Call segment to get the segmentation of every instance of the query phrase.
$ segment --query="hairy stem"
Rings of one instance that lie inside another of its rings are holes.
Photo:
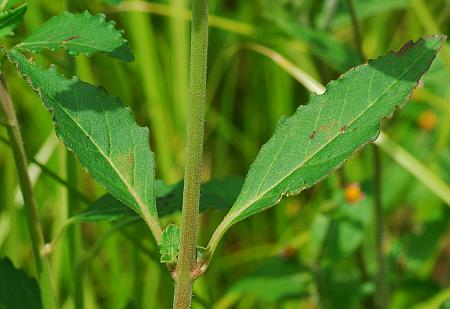
[[[14,109],[12,99],[9,93],[4,75],[0,75],[0,103],[3,111],[6,117],[8,134],[13,152],[18,174],[19,182],[23,197],[25,208],[28,227],[30,236],[37,275],[39,280],[44,307],[47,309],[57,308],[56,301],[56,297],[53,288],[51,277],[50,264],[45,252],[45,243],[40,220],[38,212],[32,183],[28,173],[27,164],[27,156],[23,145],[23,141]]]
[[[208,0],[192,0],[192,9],[191,42],[190,75],[190,98],[188,108],[188,113],[186,137],[185,164],[185,175],[182,216],[180,250],[178,262],[175,274],[175,291],[173,308],[190,308],[192,299],[192,293],[194,281],[197,276],[195,272],[197,266],[196,257],[196,251],[198,231],[200,191],[204,134],[204,120],[206,97],[207,56],[208,36]]]

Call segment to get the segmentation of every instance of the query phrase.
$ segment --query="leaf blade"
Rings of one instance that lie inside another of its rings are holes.
[[[13,32],[23,21],[23,17],[27,10],[27,4],[24,4],[14,9],[9,9],[0,13],[0,38],[15,34]]]
[[[0,3],[0,10],[6,10],[10,8],[16,4],[16,3],[20,1],[18,0],[1,0]]]
[[[55,67],[45,70],[36,64],[32,63],[18,51],[11,49],[8,53],[9,60],[16,65],[21,75],[40,96],[46,108],[52,111],[58,137],[66,146],[70,150],[74,152],[82,165],[90,172],[94,179],[104,186],[112,195],[140,215],[152,231],[159,242],[161,232],[156,207],[156,198],[154,192],[154,153],[150,150],[148,129],[138,126],[130,109],[124,107],[118,98],[110,96],[102,89],[80,81],[75,78],[69,80],[58,73]]]
[[[232,178],[221,180],[215,180],[202,184],[202,193],[200,203],[200,212],[204,212],[208,210],[228,211],[238,195],[243,183],[243,178]],[[84,211],[70,218],[71,222],[92,222],[121,220],[125,218],[138,217],[127,206],[109,194],[105,194],[94,202]],[[157,201],[158,214],[160,218],[171,215],[177,211],[181,211],[182,206],[183,182],[180,182],[174,185],[167,185],[157,179],[155,186]]]
[[[75,56],[82,54],[88,56],[101,52],[107,54],[112,57],[127,61],[133,61],[134,57],[129,48],[126,39],[123,38],[123,31],[115,29],[115,23],[112,21],[106,21],[105,15],[91,15],[87,10],[83,13],[74,14],[66,12],[51,18],[21,43],[15,46],[16,48],[34,53],[38,53],[45,49],[56,50],[62,48],[66,49],[70,55]]]
[[[322,179],[332,170],[338,167],[355,151],[378,136],[380,129],[380,119],[391,116],[395,108],[403,105],[420,78],[427,71],[446,37],[437,35],[404,47],[397,53],[392,53],[354,69],[343,75],[339,79],[328,84],[326,93],[322,95],[312,95],[308,105],[300,106],[294,115],[281,121],[273,137],[264,145],[250,169],[240,195],[212,238],[213,244],[232,225],[254,214],[264,210],[278,203],[283,196],[298,194],[302,190],[313,185]],[[354,84],[361,87],[361,91],[353,91]]]
[[[11,261],[7,258],[0,258],[0,308],[9,308],[13,309],[26,308],[43,309],[39,288],[36,280],[30,277],[22,270],[16,269]]]
[[[272,30],[274,27],[286,35],[306,43],[310,49],[310,52],[315,56],[334,69],[339,72],[343,72],[361,63],[360,57],[356,51],[345,43],[325,32],[298,25],[295,19],[291,17],[278,18],[270,13],[266,13],[264,16],[266,20],[270,23]]]

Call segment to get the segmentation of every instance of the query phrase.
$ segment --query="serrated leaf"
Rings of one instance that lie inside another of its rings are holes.
[[[24,4],[14,9],[7,10],[0,13],[0,38],[2,37],[9,36],[14,34],[13,32],[23,21],[23,17],[27,10],[27,4]]]
[[[11,309],[21,309],[26,308],[39,309],[43,308],[39,288],[35,279],[30,277],[22,270],[16,269],[11,261],[7,258],[0,258],[0,308]]]
[[[174,224],[170,224],[163,232],[160,245],[161,263],[175,264],[177,261],[180,245],[180,230],[178,226]]]
[[[46,108],[52,111],[56,129],[57,135],[69,150],[73,151],[82,165],[90,172],[94,179],[104,186],[109,193],[140,215],[153,231],[156,237],[160,234],[154,192],[154,155],[149,146],[149,136],[148,129],[138,126],[130,109],[123,106],[118,98],[109,95],[102,89],[80,81],[75,78],[69,80],[58,73],[55,67],[45,70],[38,65],[31,62],[16,50],[11,50],[7,53],[9,58],[16,66],[21,75],[40,96]]]
[[[243,178],[232,178],[221,180],[213,180],[202,185],[202,193],[200,203],[200,213],[210,209],[224,211],[228,211],[233,204],[242,186],[243,182]],[[69,219],[74,222],[87,222],[110,221],[120,220],[127,218],[137,217],[136,214],[125,205],[108,193],[97,200],[81,213]],[[157,180],[155,184],[155,189],[157,200],[158,213],[160,218],[166,216],[173,214],[177,211],[181,211],[183,195],[183,181],[173,185],[166,185],[162,180]]]
[[[123,31],[115,29],[115,25],[114,21],[106,21],[104,15],[92,15],[86,11],[82,13],[75,14],[66,12],[51,18],[21,43],[15,47],[19,49],[37,53],[44,49],[56,50],[62,48],[66,49],[69,54],[74,56],[82,54],[90,56],[96,53],[105,53],[112,57],[128,61],[135,60],[127,44],[127,40],[123,38]]]
[[[222,234],[232,225],[252,215],[271,207],[279,202],[283,196],[294,195],[318,182],[348,159],[352,153],[377,137],[380,131],[380,122],[383,118],[390,117],[396,107],[403,106],[421,77],[428,69],[446,38],[442,35],[436,35],[426,39],[422,39],[415,43],[407,43],[398,53],[391,53],[353,69],[342,75],[339,79],[328,84],[326,92],[322,95],[311,95],[308,105],[299,107],[293,116],[281,120],[274,135],[262,148],[250,169],[239,197],[214,235]]]

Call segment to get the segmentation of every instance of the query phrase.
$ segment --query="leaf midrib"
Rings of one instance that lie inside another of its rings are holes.
[[[327,146],[332,142],[339,136],[346,132],[337,131],[339,132],[320,148],[317,151],[313,152],[311,156],[307,157],[294,168],[285,176],[271,186],[266,190],[255,197],[243,205],[239,207],[237,211],[226,216],[227,221],[232,222],[242,214],[246,210],[255,203],[263,197],[273,189],[284,181],[289,177],[297,170],[302,167],[305,163],[310,160],[320,152]],[[348,126],[349,126],[356,122],[363,115],[377,103],[390,89],[396,85],[407,72],[409,72],[412,67],[418,63],[420,59],[424,56],[425,52],[422,52],[420,56],[397,78],[384,92],[365,109],[351,121],[349,122]],[[282,196],[290,192],[283,192]],[[369,66],[366,64],[362,66]],[[301,187],[300,191],[304,189]],[[240,204],[235,204],[234,206]]]
[[[63,112],[76,124],[85,135],[89,137],[89,139],[99,152],[107,161],[111,166],[117,175],[122,181],[125,185],[128,191],[134,199],[142,213],[143,218],[147,221],[151,222],[152,226],[159,226],[155,220],[154,220],[146,206],[137,194],[133,187],[124,179],[115,165],[106,155],[103,150],[94,140],[94,139],[83,127],[54,97],[50,93],[45,92],[48,97],[60,107]],[[41,90],[42,92],[42,88],[38,88]]]
[[[30,43],[24,42],[16,45],[15,47],[20,49],[25,48],[25,49],[32,48],[29,46],[35,45],[39,45],[36,47],[41,48],[45,48],[52,44],[54,45],[58,45],[63,48],[64,48],[68,45],[74,45],[80,47],[90,48],[96,51],[105,52],[112,52],[113,50],[109,51],[96,47],[90,45],[75,43],[74,42],[62,43],[62,41],[44,41],[40,42],[36,42]]]

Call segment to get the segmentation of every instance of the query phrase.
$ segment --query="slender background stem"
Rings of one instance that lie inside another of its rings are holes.
[[[50,263],[44,251],[45,247],[45,243],[40,220],[38,212],[32,183],[28,173],[27,164],[27,158],[23,144],[22,137],[14,109],[12,99],[8,91],[7,85],[3,75],[0,75],[0,100],[2,108],[7,120],[7,129],[11,145],[13,152],[24,202],[29,233],[30,235],[36,270],[40,284],[42,299],[46,309],[58,308],[51,278]]]
[[[176,285],[173,308],[191,308],[193,284],[196,276],[195,271],[197,266],[196,257],[196,251],[198,231],[200,191],[204,134],[204,120],[206,97],[207,56],[208,38],[208,0],[192,0],[192,9],[191,44],[190,73],[190,98],[188,108],[188,113],[186,137],[185,164],[185,175],[182,217],[180,251],[175,276]]]
[[[384,221],[382,205],[382,192],[381,187],[382,169],[382,165],[380,149],[375,145],[373,146],[374,162],[374,190],[375,194],[374,198],[375,202],[375,214],[376,246],[376,250],[378,270],[376,279],[377,287],[375,301],[376,308],[387,308],[388,300],[387,296],[388,288],[386,279],[387,277],[387,271],[383,247],[384,239]]]
[[[364,54],[362,48],[362,44],[359,25],[354,5],[353,0],[346,0],[347,5],[351,19],[352,23],[353,31],[355,46],[362,61],[366,60],[365,59]]]
[[[378,267],[376,277],[376,283],[377,289],[375,295],[375,304],[376,308],[386,308],[388,304],[388,293],[387,272],[384,250],[383,251],[384,235],[384,221],[382,205],[382,188],[381,184],[382,172],[382,167],[381,154],[380,149],[376,146],[372,146],[374,159],[373,163],[374,173],[374,193],[375,191],[374,201],[376,245],[376,258]],[[363,51],[360,30],[356,11],[354,5],[353,0],[346,0],[347,4],[350,16],[351,16],[355,44],[362,61],[364,61],[365,57]]]

